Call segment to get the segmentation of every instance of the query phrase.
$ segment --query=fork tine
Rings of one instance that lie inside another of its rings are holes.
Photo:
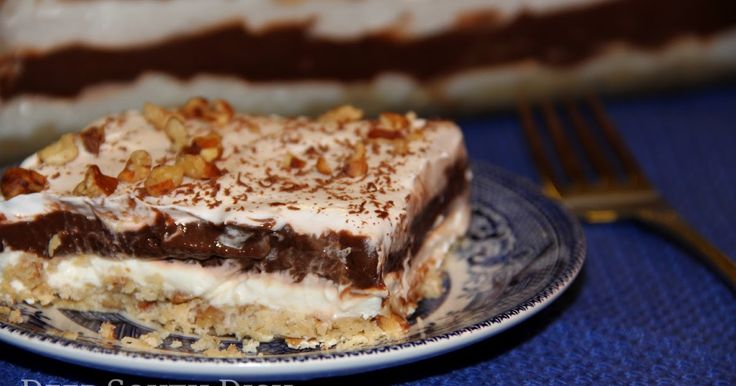
[[[552,138],[555,149],[560,158],[563,170],[571,181],[574,186],[582,186],[587,184],[585,176],[580,162],[576,156],[569,142],[566,137],[558,116],[550,102],[546,100],[542,102],[541,107],[547,123],[547,128]]]
[[[613,167],[603,155],[602,149],[600,145],[593,135],[592,130],[581,114],[577,106],[568,98],[565,98],[564,104],[573,126],[574,130],[578,137],[585,153],[592,163],[594,169],[601,179],[604,184],[609,184],[617,178]]]
[[[620,161],[631,183],[638,185],[649,186],[648,182],[642,170],[626,146],[620,135],[605,111],[602,103],[596,95],[591,93],[586,96],[586,99],[598,124],[601,128],[609,144]]]
[[[518,111],[521,118],[523,133],[528,144],[531,149],[532,159],[541,177],[544,190],[549,194],[559,198],[561,185],[552,168],[548,158],[545,153],[544,146],[537,127],[534,121],[532,112],[530,107],[524,98],[519,98],[517,102]]]

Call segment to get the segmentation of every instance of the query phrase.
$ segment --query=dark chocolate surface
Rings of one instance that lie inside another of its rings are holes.
[[[62,97],[74,96],[88,86],[102,83],[131,81],[148,71],[162,72],[180,79],[187,79],[202,73],[238,77],[256,82],[304,80],[364,81],[389,71],[408,74],[420,80],[426,80],[468,69],[509,64],[528,59],[554,66],[569,66],[595,56],[610,42],[624,42],[633,46],[649,49],[659,48],[679,36],[698,36],[704,38],[736,26],[736,2],[732,0],[617,0],[611,2],[567,9],[542,15],[524,13],[509,23],[501,24],[492,17],[469,17],[459,21],[457,28],[447,32],[415,40],[400,39],[389,31],[355,40],[341,41],[310,37],[303,25],[279,26],[261,33],[250,32],[237,25],[228,25],[196,35],[176,38],[159,44],[121,49],[92,48],[81,45],[68,46],[49,53],[21,53],[0,59],[0,97],[5,99],[22,94],[38,94]]]
[[[468,161],[462,160],[446,170],[448,184],[442,192],[433,198],[411,222],[409,227],[410,235],[402,246],[390,254],[385,267],[378,267],[378,255],[369,249],[365,237],[345,231],[327,233],[317,237],[295,233],[289,225],[275,231],[266,226],[258,228],[240,226],[235,228],[250,235],[238,248],[225,245],[219,240],[226,230],[224,225],[203,222],[179,224],[159,212],[153,223],[138,230],[112,233],[99,219],[64,211],[56,211],[27,222],[0,223],[0,251],[5,248],[32,252],[40,256],[49,257],[49,243],[54,235],[59,235],[61,244],[54,250],[54,256],[82,253],[94,253],[104,256],[129,255],[144,259],[160,259],[193,260],[205,265],[219,264],[223,259],[235,259],[241,264],[242,270],[252,272],[288,271],[296,281],[302,280],[309,272],[339,283],[352,285],[359,288],[382,287],[381,268],[387,272],[400,270],[409,250],[417,252],[437,217],[447,214],[449,203],[470,188],[465,176]],[[338,251],[351,248],[347,257],[340,257]]]

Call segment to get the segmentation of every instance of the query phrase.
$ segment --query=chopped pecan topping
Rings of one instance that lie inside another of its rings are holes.
[[[367,134],[367,137],[371,139],[386,139],[391,140],[402,139],[406,137],[411,127],[411,121],[405,116],[394,113],[382,113],[379,118],[378,124],[370,129]]]
[[[184,174],[188,177],[198,179],[209,179],[218,177],[223,173],[214,164],[205,160],[201,155],[182,154],[177,159],[176,165],[182,169]]]
[[[210,103],[206,98],[200,97],[196,97],[187,101],[181,109],[181,112],[185,117],[204,120],[215,123],[220,125],[229,123],[232,119],[234,115],[234,111],[228,102],[220,99],[216,99]]]
[[[18,195],[39,192],[47,188],[48,184],[47,179],[42,175],[35,171],[27,169],[15,167],[6,169],[0,181],[0,190],[5,199],[10,199]]]
[[[199,154],[204,160],[208,162],[212,162],[220,158],[220,157],[222,153],[222,149],[223,148],[220,147],[216,148],[204,148],[200,150]]]
[[[213,121],[218,124],[225,124],[229,123],[232,119],[234,115],[234,111],[230,104],[226,101],[221,99],[217,99],[212,102],[212,108],[210,116]]]
[[[78,149],[74,139],[75,135],[73,134],[64,134],[58,141],[44,148],[37,153],[39,160],[43,163],[54,165],[63,165],[75,159],[78,155]]]
[[[118,175],[118,180],[126,182],[135,182],[147,178],[150,173],[152,164],[152,159],[149,153],[144,150],[137,150],[132,152],[124,168]]]
[[[157,105],[147,102],[143,106],[143,115],[145,119],[157,129],[163,130],[169,117],[171,113],[165,109]]]
[[[222,148],[222,138],[219,134],[214,132],[211,132],[204,136],[198,136],[193,139],[192,143],[198,147],[203,149],[204,148]]]
[[[83,145],[86,150],[91,153],[97,155],[99,154],[100,146],[105,140],[105,132],[103,127],[91,126],[81,132],[80,136],[82,140]]]
[[[358,143],[355,147],[355,151],[347,161],[345,165],[344,169],[347,175],[351,177],[361,177],[367,175],[368,166],[366,160],[366,151],[365,147],[363,143]]]
[[[210,108],[208,100],[202,97],[195,97],[188,100],[181,109],[181,111],[186,117],[190,118],[201,119],[205,117]]]
[[[183,153],[195,155],[199,155],[207,161],[212,162],[220,158],[223,152],[222,137],[218,134],[214,132],[211,132],[206,135],[193,138],[192,143],[188,146],[181,150]]]
[[[147,193],[154,196],[160,196],[168,193],[177,188],[181,183],[184,175],[184,171],[182,167],[178,165],[160,165],[153,168],[144,183],[145,188]]]
[[[79,183],[72,192],[77,195],[83,195],[89,197],[97,197],[103,195],[108,196],[116,190],[119,181],[115,178],[102,174],[98,166],[96,165],[88,165],[84,180]]]
[[[367,133],[367,137],[371,139],[384,139],[393,140],[405,137],[411,125],[411,123],[407,117],[394,113],[382,113],[379,118],[378,125],[371,128]]]
[[[396,131],[401,131],[409,129],[411,124],[410,120],[405,116],[398,114],[389,112],[385,112],[380,114],[379,119],[381,126],[389,130]]]
[[[284,160],[284,168],[287,169],[299,169],[303,168],[306,164],[307,163],[303,160],[297,157],[291,153],[287,153],[287,154]]]
[[[316,166],[317,171],[322,174],[325,175],[331,175],[332,171],[332,169],[324,157],[320,156],[317,161]]]
[[[164,127],[164,131],[172,143],[171,147],[173,151],[177,152],[186,146],[189,142],[189,136],[185,125],[183,121],[179,118],[175,116],[170,116],[166,121],[166,123]]]
[[[362,119],[363,115],[363,111],[350,105],[344,105],[332,109],[326,112],[319,117],[319,120],[323,122],[330,122],[345,123]]]
[[[379,138],[392,140],[395,139],[402,138],[406,135],[403,131],[397,130],[387,129],[380,127],[373,127],[367,132],[367,137],[371,139],[379,139]]]
[[[423,137],[423,132],[420,130],[412,130],[412,122],[416,119],[416,115],[411,111],[404,116],[394,113],[381,113],[379,120],[378,125],[373,127],[368,131],[367,136],[370,139],[384,139],[389,141],[393,146],[393,153],[399,155],[405,155],[409,153],[409,145],[411,141],[421,140]]]

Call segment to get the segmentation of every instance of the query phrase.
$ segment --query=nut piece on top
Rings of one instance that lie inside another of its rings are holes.
[[[355,121],[362,119],[363,115],[363,111],[354,107],[350,105],[344,105],[332,109],[326,112],[319,117],[319,120],[323,122],[328,122],[345,123]]]
[[[187,154],[198,155],[207,161],[211,162],[220,158],[223,151],[222,142],[222,138],[217,132],[211,132],[203,136],[197,136],[192,139],[191,144],[182,149],[182,152]]]
[[[317,161],[316,166],[316,168],[318,172],[324,175],[331,175],[332,173],[332,169],[329,164],[327,160],[322,156],[320,156]]]
[[[75,134],[63,134],[58,141],[44,148],[37,153],[39,160],[43,163],[51,165],[63,165],[77,158],[79,152],[75,140]]]
[[[168,137],[171,141],[171,149],[176,152],[177,152],[184,148],[189,142],[189,136],[186,127],[184,123],[181,119],[177,117],[172,115],[167,120],[164,127],[164,131]]]
[[[145,102],[143,108],[142,112],[145,119],[154,126],[157,130],[163,130],[169,117],[172,114],[162,107],[148,102]]]
[[[93,154],[97,155],[99,154],[100,146],[105,140],[105,134],[104,127],[98,126],[91,126],[86,129],[80,133],[80,137],[82,140],[83,145],[87,151]]]
[[[151,170],[152,162],[150,154],[144,150],[136,150],[131,153],[129,158],[126,163],[124,168],[118,175],[118,180],[125,182],[134,182],[142,180],[149,176]]]
[[[222,132],[225,124],[233,122],[236,114],[227,102],[220,100],[209,101],[197,96],[178,108],[166,108],[150,103],[144,103],[142,115],[155,129],[165,133],[170,145],[165,156],[154,161],[152,154],[145,150],[139,149],[128,154],[125,164],[116,177],[104,175],[98,166],[90,162],[82,179],[73,190],[73,194],[91,197],[107,196],[116,191],[118,182],[133,184],[142,183],[142,189],[137,191],[154,196],[162,196],[182,185],[184,177],[200,180],[217,179],[226,171],[217,166],[224,152]],[[422,138],[421,130],[412,130],[416,118],[414,114],[383,113],[375,120],[358,123],[363,117],[363,111],[352,106],[344,105],[325,112],[317,121],[327,125],[326,134],[331,130],[345,131],[348,126],[342,125],[354,122],[359,124],[349,130],[359,136],[352,143],[344,142],[350,152],[347,156],[330,154],[327,146],[318,150],[311,146],[305,154],[294,154],[288,152],[282,168],[291,171],[292,175],[299,176],[310,173],[334,177],[364,178],[369,174],[368,147],[376,154],[378,148],[387,144],[393,147],[393,154],[402,156],[409,154],[409,142]],[[101,147],[105,140],[107,121],[88,127],[80,133],[65,134],[55,143],[37,152],[38,159],[42,165],[63,166],[79,157],[78,141],[93,157],[99,157]],[[48,187],[48,182],[43,175],[35,171],[11,167],[3,178],[2,192],[6,199],[17,195],[41,191]],[[261,129],[251,131],[252,117],[242,116],[236,118],[253,133],[259,134]],[[297,144],[301,137],[298,132],[294,137]],[[65,172],[61,169],[53,178]]]
[[[221,175],[221,171],[212,163],[207,161],[200,155],[182,154],[177,158],[176,165],[182,169],[185,176],[196,179],[207,179],[216,178]]]
[[[4,198],[8,200],[18,195],[39,192],[47,188],[48,184],[47,179],[42,175],[35,171],[17,167],[13,167],[6,169],[0,181],[0,190]]]
[[[201,97],[197,97],[189,99],[185,104],[179,111],[179,112],[187,118],[198,119],[204,120],[214,124],[221,125],[229,123],[234,115],[234,111],[228,102],[220,99],[213,100],[211,103],[206,99]]]
[[[366,151],[365,146],[361,141],[355,145],[354,152],[351,156],[347,161],[344,169],[347,175],[351,177],[361,177],[366,175],[368,170],[368,165],[366,159]]]
[[[230,122],[234,114],[233,110],[227,102],[218,99],[210,103],[205,98],[198,97],[190,99],[180,110],[171,111],[150,103],[144,105],[143,114],[147,121],[159,130],[163,130],[171,142],[171,150],[177,154],[175,165],[159,165],[150,170],[151,162],[150,155],[141,153],[133,153],[118,178],[131,183],[145,178],[144,184],[145,190],[149,195],[158,196],[165,195],[180,186],[184,176],[196,179],[210,179],[219,177],[223,174],[213,162],[221,157],[223,151],[222,138],[219,134],[213,131],[205,135],[195,137],[191,139],[186,124],[185,119],[201,119],[215,125],[221,125]]]
[[[153,196],[162,196],[172,191],[181,185],[184,175],[184,169],[179,165],[160,165],[153,168],[143,184],[147,193]]]
[[[119,181],[113,177],[107,176],[102,173],[97,165],[88,165],[85,175],[84,180],[77,185],[72,193],[79,195],[83,195],[89,197],[97,197],[103,195],[108,196],[116,190]]]

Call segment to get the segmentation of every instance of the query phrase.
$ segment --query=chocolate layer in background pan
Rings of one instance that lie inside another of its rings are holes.
[[[222,259],[236,259],[244,271],[259,272],[288,271],[297,282],[310,273],[344,284],[350,284],[359,288],[380,287],[383,283],[377,271],[378,257],[375,251],[371,251],[364,237],[346,231],[334,232],[315,237],[295,233],[288,225],[277,231],[272,231],[268,225],[261,228],[231,226],[250,235],[240,248],[229,247],[220,241],[226,230],[225,226],[206,222],[175,224],[172,219],[159,215],[153,224],[136,231],[111,233],[100,220],[69,212],[57,211],[42,216],[30,222],[0,223],[0,252],[5,247],[13,250],[30,252],[49,258],[49,243],[54,235],[59,235],[61,243],[54,251],[55,256],[84,253],[93,253],[105,256],[125,255],[145,259],[197,260],[204,265],[219,264]],[[448,182],[443,191],[431,199],[410,224],[406,244],[390,253],[384,268],[386,272],[400,271],[409,249],[415,256],[438,217],[448,215],[449,204],[469,190],[469,184],[466,178],[467,160],[463,159],[445,170]],[[350,248],[344,264],[337,251]]]
[[[0,64],[0,97],[7,99],[24,93],[64,97],[74,96],[90,85],[111,82],[129,82],[148,71],[165,73],[181,79],[188,79],[199,74],[233,76],[256,82],[312,79],[350,81],[368,80],[383,72],[397,72],[411,75],[418,79],[429,79],[473,68],[497,66],[532,58],[550,66],[568,66],[593,57],[610,43],[621,42],[648,49],[660,47],[680,36],[698,36],[703,38],[736,27],[736,0],[686,0],[673,2],[665,0],[618,0],[589,6],[577,7],[542,15],[523,14],[509,23],[501,24],[489,14],[485,17],[463,18],[454,29],[422,39],[402,40],[389,32],[347,41],[336,41],[308,36],[304,27],[299,25],[276,27],[261,33],[249,32],[238,25],[226,25],[218,29],[145,47],[107,50],[82,46],[71,46],[44,54],[26,53],[4,58]]]

